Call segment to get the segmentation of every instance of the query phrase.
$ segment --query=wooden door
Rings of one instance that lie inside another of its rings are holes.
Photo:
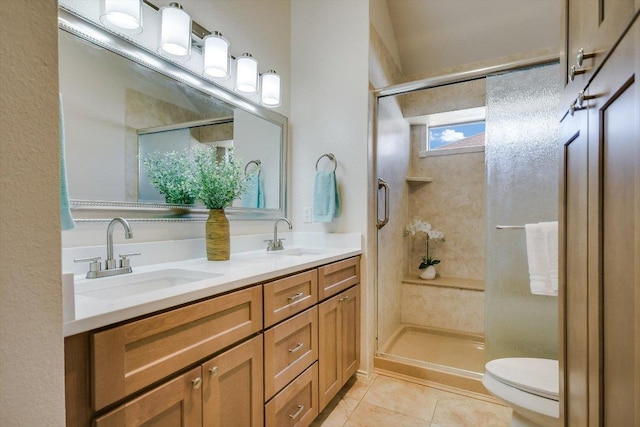
[[[203,424],[208,427],[222,427],[226,426],[243,427],[263,427],[263,337],[260,335],[244,343],[240,344],[212,359],[202,365],[203,377]]]
[[[342,371],[342,381],[343,385],[358,369],[360,360],[360,285],[357,285],[340,295],[341,308],[342,312],[342,335],[341,339],[342,357],[341,365]]]
[[[578,110],[573,113],[568,113],[561,122],[560,137],[561,175],[563,182],[560,189],[559,237],[560,235],[559,290],[560,318],[564,326],[560,331],[561,349],[564,353],[559,357],[561,386],[564,391],[561,401],[561,416],[567,426],[587,426],[588,394],[588,330],[587,326],[588,314],[588,263],[587,244],[589,232],[588,223],[588,141],[587,121],[588,115],[586,110]]]
[[[593,97],[589,106],[590,202],[589,210],[591,235],[589,264],[590,300],[590,358],[593,362],[590,371],[590,425],[619,426],[640,426],[640,20],[636,19],[635,25],[618,46],[588,87],[588,95]]]
[[[201,368],[198,367],[166,383],[106,414],[96,419],[95,427],[132,427],[136,426],[155,427],[171,427],[175,426],[192,427],[202,426]]]
[[[318,357],[319,367],[319,410],[322,411],[333,397],[334,397],[342,386],[341,328],[342,320],[341,302],[340,301],[341,295],[340,294],[322,303],[318,307],[318,321],[319,353]]]

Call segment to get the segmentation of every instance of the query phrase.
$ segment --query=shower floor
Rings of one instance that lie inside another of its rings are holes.
[[[484,356],[484,341],[481,337],[454,332],[434,330],[410,325],[403,325],[394,334],[382,350],[383,355],[395,356],[444,367],[462,371],[472,374],[483,374],[485,361]]]

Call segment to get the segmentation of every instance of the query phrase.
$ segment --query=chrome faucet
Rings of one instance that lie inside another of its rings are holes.
[[[279,221],[285,221],[288,225],[289,229],[292,229],[292,224],[287,218],[283,217],[275,221],[274,226],[274,235],[273,240],[267,240],[268,244],[267,251],[275,251],[282,250],[285,249],[283,245],[281,241],[286,239],[278,239],[277,228]]]
[[[103,271],[100,261],[101,257],[94,257],[78,259],[74,259],[74,262],[89,262],[89,270],[86,276],[88,278],[97,278],[117,275],[122,274],[131,273],[130,261],[128,257],[141,254],[139,253],[119,254],[119,262],[113,258],[113,231],[116,224],[118,223],[122,224],[125,230],[125,238],[130,239],[134,236],[129,224],[124,218],[116,217],[109,224],[107,230],[107,257],[105,261]]]

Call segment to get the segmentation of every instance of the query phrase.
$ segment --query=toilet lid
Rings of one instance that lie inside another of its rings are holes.
[[[486,371],[497,380],[517,389],[536,395],[557,401],[559,393],[559,366],[557,360],[530,358],[505,358],[490,361],[486,365]]]

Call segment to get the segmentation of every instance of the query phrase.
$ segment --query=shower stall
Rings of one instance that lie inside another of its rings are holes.
[[[523,225],[527,223],[557,220],[559,72],[557,63],[546,59],[445,76],[394,86],[376,91],[373,152],[378,191],[377,215],[376,342],[375,368],[478,392],[486,393],[480,383],[486,361],[500,357],[523,356],[557,358],[557,298],[533,296],[529,291],[524,229],[518,228],[495,229],[497,225]],[[439,260],[436,279],[421,279],[418,268],[426,255]],[[430,224],[432,230],[445,234],[440,240],[437,233],[416,232],[410,225],[416,221]],[[469,136],[464,125],[476,126]]]

